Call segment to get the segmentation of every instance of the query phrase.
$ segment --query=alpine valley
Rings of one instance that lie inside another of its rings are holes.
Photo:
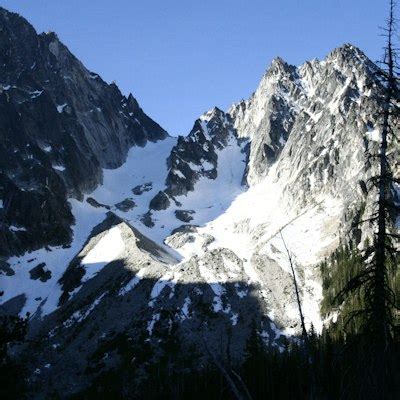
[[[24,361],[34,390],[32,398],[50,398],[56,392],[66,398],[85,389],[102,374],[121,363],[121,342],[143,349],[151,348],[151,355],[137,371],[145,376],[145,366],[172,350],[173,359],[196,353],[197,369],[208,360],[230,359],[233,364],[241,360],[249,337],[254,329],[267,347],[281,349],[302,333],[287,248],[293,260],[307,327],[318,332],[338,318],[338,310],[320,311],[324,293],[320,265],[344,245],[361,251],[372,232],[368,228],[361,230],[359,223],[370,209],[376,195],[368,189],[369,178],[378,172],[369,155],[377,152],[380,134],[378,122],[383,89],[376,75],[378,68],[360,49],[346,43],[323,58],[294,67],[278,57],[271,62],[251,98],[233,104],[229,110],[212,109],[199,116],[188,136],[172,137],[142,110],[133,95],[125,97],[114,83],[109,84],[83,66],[54,33],[38,34],[23,17],[0,8],[0,313],[24,316],[29,312],[28,345],[15,350]],[[392,156],[393,175],[400,179],[400,157]],[[394,204],[400,205],[400,186],[392,186]],[[393,211],[393,225],[400,229],[399,209]],[[168,349],[172,337],[179,345],[179,350]]]

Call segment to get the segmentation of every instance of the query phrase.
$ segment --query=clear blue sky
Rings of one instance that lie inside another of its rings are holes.
[[[215,105],[223,109],[228,108],[231,103],[247,97],[254,91],[264,71],[273,58],[279,55],[288,62],[297,65],[308,59],[324,57],[332,49],[347,42],[357,45],[373,60],[380,59],[382,40],[379,36],[378,26],[383,25],[387,14],[387,0],[139,0],[0,0],[0,5],[10,10],[18,12],[28,19],[39,32],[52,30],[89,69],[98,73],[107,81],[115,80],[124,94],[132,92],[146,112],[172,134],[187,134],[198,116]]]

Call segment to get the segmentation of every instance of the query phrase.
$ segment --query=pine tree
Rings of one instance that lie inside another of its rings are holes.
[[[394,348],[394,333],[395,325],[393,315],[393,311],[395,307],[395,295],[390,285],[391,272],[389,268],[391,262],[396,269],[396,245],[395,241],[399,238],[393,230],[392,213],[394,207],[393,196],[393,188],[394,180],[390,165],[390,146],[395,140],[398,127],[398,76],[396,76],[396,52],[393,41],[395,36],[394,0],[390,0],[389,18],[384,33],[386,40],[384,59],[382,63],[383,67],[378,74],[383,89],[382,104],[380,119],[381,140],[378,154],[373,157],[377,160],[378,174],[371,179],[372,189],[377,196],[374,213],[369,220],[375,227],[374,241],[367,250],[363,267],[347,284],[337,297],[349,300],[353,292],[357,292],[362,298],[363,307],[350,315],[350,319],[356,316],[362,316],[363,322],[359,336],[353,343],[358,352],[350,352],[354,355],[352,376],[348,380],[353,386],[356,382],[361,387],[345,392],[352,393],[350,397],[354,398],[356,392],[362,399],[382,399],[391,398],[390,390],[394,387],[391,381],[392,372],[391,352]],[[359,377],[358,381],[352,378]]]
[[[391,199],[391,192],[393,180],[388,157],[388,139],[394,135],[393,112],[396,107],[394,101],[397,88],[397,83],[395,73],[395,51],[393,45],[394,29],[395,25],[394,16],[394,1],[391,0],[389,17],[385,35],[387,39],[385,50],[384,64],[385,68],[381,75],[385,90],[385,94],[383,106],[381,142],[379,153],[379,162],[380,170],[376,185],[378,189],[377,220],[377,230],[374,242],[374,256],[371,268],[372,273],[366,289],[366,302],[369,309],[367,324],[372,346],[371,351],[371,375],[376,397],[386,395],[388,367],[387,352],[393,339],[393,308],[395,304],[393,292],[389,286],[389,276],[388,267],[389,257],[396,251],[388,231],[387,222],[389,218],[392,204]]]

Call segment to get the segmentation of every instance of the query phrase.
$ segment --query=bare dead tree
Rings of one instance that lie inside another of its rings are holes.
[[[388,284],[388,259],[394,248],[388,235],[388,228],[387,223],[389,218],[391,190],[393,183],[392,175],[388,158],[388,141],[389,135],[393,134],[393,127],[391,123],[392,111],[395,106],[394,99],[397,86],[395,74],[395,50],[393,44],[393,38],[395,29],[394,6],[394,1],[390,0],[389,16],[385,33],[387,42],[383,64],[385,68],[381,76],[385,89],[382,117],[382,129],[379,153],[379,174],[377,182],[378,193],[377,216],[377,229],[374,242],[374,254],[371,278],[368,283],[366,292],[366,303],[370,310],[368,314],[368,326],[371,336],[373,347],[372,357],[373,381],[381,394],[385,387],[386,364],[386,354],[389,342],[392,338],[392,326],[394,299],[394,295]]]
[[[300,293],[295,272],[293,260],[292,255],[287,246],[285,241],[281,229],[279,233],[285,249],[291,269],[293,282],[296,298],[300,319],[302,330],[302,338],[308,352],[309,346],[308,336],[305,324],[304,316],[302,308]]]
[[[299,314],[302,330],[302,338],[305,352],[306,362],[307,366],[309,370],[309,375],[311,379],[311,386],[309,396],[311,400],[316,399],[316,391],[317,381],[314,362],[312,355],[309,337],[305,324],[305,320],[302,305],[299,287],[296,276],[292,254],[288,248],[283,236],[281,229],[279,233],[285,249],[291,269],[293,282]]]

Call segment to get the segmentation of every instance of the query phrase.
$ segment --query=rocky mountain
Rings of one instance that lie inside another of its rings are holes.
[[[21,351],[40,399],[54,390],[66,396],[78,391],[106,370],[119,364],[121,345],[151,346],[153,363],[166,349],[162,346],[173,336],[180,339],[180,354],[196,351],[200,358],[230,354],[233,360],[240,358],[253,325],[268,346],[280,347],[286,338],[295,338],[300,328],[286,246],[294,259],[307,324],[320,331],[324,322],[319,309],[322,293],[318,264],[346,241],[361,249],[369,230],[360,231],[358,223],[370,209],[374,193],[368,191],[368,179],[377,171],[368,156],[378,149],[382,88],[376,76],[377,67],[357,48],[348,44],[333,50],[323,61],[314,60],[296,68],[279,58],[274,60],[251,97],[234,105],[226,112],[215,108],[200,116],[187,137],[170,137],[142,111],[132,96],[125,98],[114,84],[108,85],[84,67],[53,34],[38,35],[22,17],[0,10],[2,90],[0,96],[0,197],[2,272],[0,277],[2,312],[24,315],[31,312],[29,338],[36,346]],[[398,147],[391,152],[394,174],[400,175]],[[400,187],[393,187],[393,202],[400,204]],[[400,229],[398,213],[392,222]]]
[[[19,16],[0,8],[0,119],[0,194],[3,217],[0,229],[3,239],[0,245],[0,255],[22,254],[25,250],[34,250],[45,245],[67,244],[71,239],[70,225],[75,221],[68,202],[69,197],[82,198],[83,193],[93,190],[102,180],[102,169],[115,168],[123,164],[131,146],[144,146],[147,141],[157,141],[167,137],[167,133],[143,112],[131,94],[128,98],[123,96],[115,84],[108,85],[98,75],[87,70],[59,40],[54,32],[37,35],[32,26]]]

